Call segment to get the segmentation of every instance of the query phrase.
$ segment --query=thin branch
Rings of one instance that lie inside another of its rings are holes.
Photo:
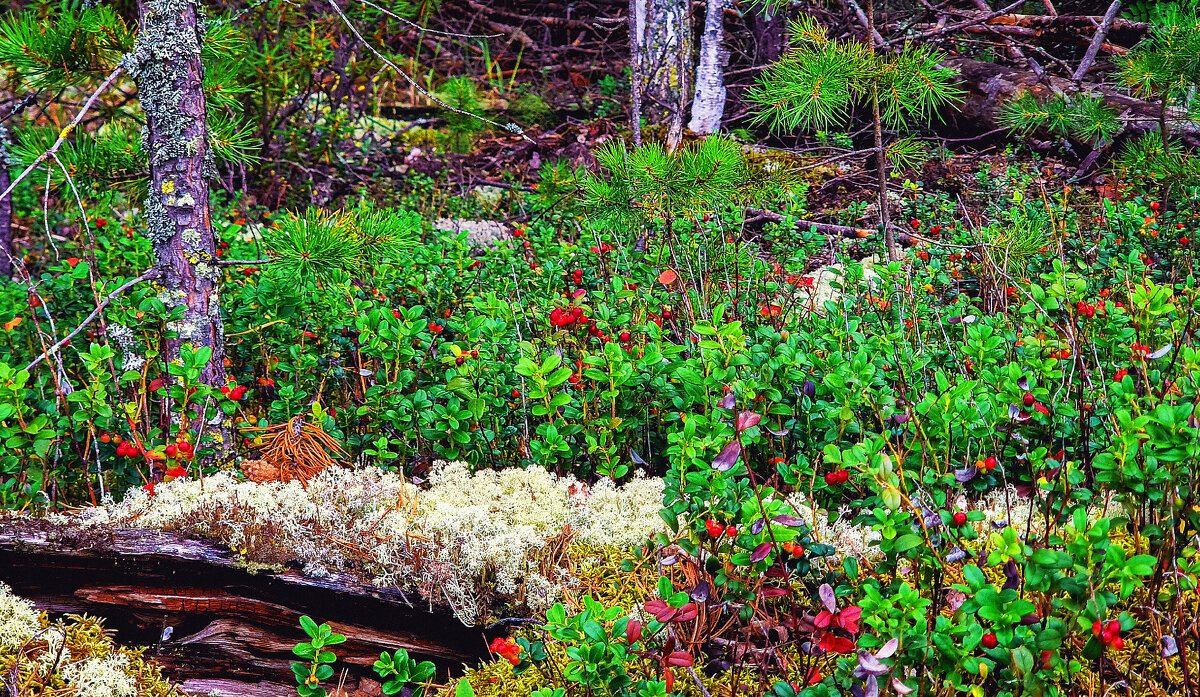
[[[21,181],[41,164],[55,154],[75,128],[82,120],[94,102],[123,71],[123,66],[118,66],[108,75],[104,81],[89,97],[73,120],[60,133],[58,138],[49,149],[41,154],[19,175],[13,180],[7,189],[0,194],[0,199],[8,197]]]
[[[1072,76],[1072,80],[1077,83],[1081,81],[1091,67],[1112,25],[1121,6],[1121,0],[1114,0],[1109,7],[1090,44],[1079,66]]]
[[[458,33],[435,30],[418,24],[386,9],[368,0],[356,0],[359,2],[381,12],[390,17],[419,30],[424,33],[449,37],[453,38],[476,39],[487,39],[504,37],[504,33],[486,34],[470,34]]]
[[[26,372],[32,370],[36,365],[66,344],[100,315],[104,309],[126,290],[139,283],[159,277],[159,271],[151,269],[123,284],[106,296],[93,312],[88,315],[80,324],[62,339],[48,348],[25,367]]]
[[[354,36],[374,55],[382,62],[393,69],[416,91],[448,111],[475,119],[519,136],[530,143],[535,143],[518,124],[511,122],[504,124],[465,110],[459,109],[450,105],[437,97],[424,88],[410,75],[385,56],[364,38],[355,26],[351,23],[335,0],[328,0],[328,3]]]
[[[263,259],[245,260],[217,260],[216,263],[219,266],[254,265],[261,265],[270,263],[274,260],[267,258]]]
[[[984,23],[1003,15],[1007,14],[1021,5],[1025,4],[1025,0],[1018,0],[1008,6],[990,13],[973,18],[937,29],[913,36],[906,37],[906,41],[913,41],[936,37],[946,34],[968,27]]]

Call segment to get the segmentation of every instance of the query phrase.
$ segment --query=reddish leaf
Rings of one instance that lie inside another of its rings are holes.
[[[673,667],[685,667],[693,665],[693,659],[687,651],[675,651],[668,655],[666,659],[666,665]]]
[[[750,562],[758,562],[767,558],[772,551],[773,545],[769,540],[760,544],[754,549],[750,556]]]
[[[722,472],[726,472],[733,468],[740,456],[742,449],[741,444],[736,440],[729,443],[712,462],[713,468]]]
[[[668,287],[675,283],[679,276],[672,269],[665,269],[658,277],[658,281],[663,285]]]
[[[748,411],[741,411],[737,417],[736,428],[737,432],[740,433],[749,428],[758,424],[761,420],[761,415]]]

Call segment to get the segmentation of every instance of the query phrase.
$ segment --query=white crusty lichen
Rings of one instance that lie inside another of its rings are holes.
[[[487,614],[490,599],[539,611],[553,603],[573,580],[560,557],[547,552],[575,542],[594,547],[626,548],[665,528],[658,515],[663,489],[662,480],[638,476],[623,486],[606,481],[590,487],[570,477],[558,477],[541,468],[471,471],[465,463],[437,463],[427,488],[418,488],[400,476],[374,468],[329,468],[310,480],[306,488],[298,482],[255,484],[223,472],[200,480],[175,480],[157,485],[155,495],[135,489],[119,504],[88,509],[76,519],[86,525],[142,527],[180,531],[217,538],[258,564],[298,560],[314,576],[340,569],[362,573],[379,585],[419,589],[433,600],[448,603],[463,622],[472,623]]]

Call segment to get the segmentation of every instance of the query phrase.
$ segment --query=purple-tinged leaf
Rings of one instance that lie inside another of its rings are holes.
[[[956,545],[947,555],[946,561],[950,563],[956,563],[967,558],[968,553]]]
[[[877,678],[874,674],[867,678],[865,691],[863,697],[879,697],[879,687]]]
[[[875,656],[868,652],[860,649],[858,652],[858,667],[855,671],[856,677],[877,676],[887,673],[890,669],[888,665],[881,663]]]
[[[977,474],[977,470],[975,466],[972,465],[964,468],[955,470],[955,479],[960,483],[965,483],[974,478]]]
[[[1162,646],[1163,646],[1161,654],[1164,658],[1168,658],[1177,655],[1179,652],[1176,640],[1171,636],[1163,636],[1161,640]]]
[[[675,565],[678,561],[678,555],[670,555],[660,559],[659,564],[664,567],[669,567]]]
[[[810,378],[803,383],[802,393],[811,399],[815,397],[816,390],[816,386],[814,382]]]
[[[1010,560],[1004,565],[1003,570],[1006,580],[1001,590],[1014,590],[1021,587],[1021,576],[1020,569],[1014,560]]]
[[[1018,386],[1023,390],[1029,391],[1029,384],[1027,376],[1022,376],[1018,382]]]
[[[1173,349],[1173,344],[1169,343],[1147,355],[1147,360],[1157,360],[1167,355]]]
[[[967,315],[962,317],[962,322],[965,324],[971,324],[977,321],[977,316],[973,315]]]
[[[894,637],[886,642],[875,654],[876,658],[884,659],[889,658],[895,654],[900,645],[899,638]]]
[[[757,425],[761,420],[761,415],[757,413],[748,411],[743,411],[738,414],[736,422],[736,431],[740,433],[751,427]]]
[[[631,460],[634,464],[639,465],[647,465],[646,461],[635,451],[630,448],[629,452]]]
[[[753,535],[757,535],[761,533],[765,527],[766,521],[765,519],[760,517],[756,519],[751,523],[750,528],[750,533]]]
[[[764,428],[774,436],[781,437],[788,435],[790,433],[790,429],[785,428],[777,430],[769,427]]]
[[[905,412],[901,412],[893,415],[892,420],[895,424],[900,425],[906,423],[911,417],[909,413]]]
[[[819,596],[823,604],[828,611],[835,614],[837,611],[836,597],[834,591],[830,585],[827,583],[821,585],[819,589]]]
[[[789,527],[798,527],[806,524],[805,520],[796,516],[788,515],[777,515],[772,518],[773,522]]]
[[[742,449],[741,444],[736,440],[729,443],[713,461],[712,464],[713,468],[722,472],[726,472],[733,468],[740,456]]]
[[[962,322],[962,316],[953,316],[946,319],[949,324],[957,324]]]
[[[710,587],[708,581],[701,580],[691,592],[690,596],[693,601],[700,603],[707,601],[710,595]]]
[[[750,562],[755,563],[764,560],[770,555],[773,547],[773,542],[767,541],[758,545],[752,552],[750,556]]]
[[[902,697],[906,697],[907,695],[912,694],[915,690],[904,683],[898,678],[893,678],[892,683],[892,687],[895,692]]]
[[[722,408],[733,410],[736,406],[736,399],[735,395],[731,392],[726,393],[721,403]]]
[[[781,587],[762,587],[759,592],[759,596],[765,599],[770,598],[774,598],[786,596],[790,593],[789,589]]]

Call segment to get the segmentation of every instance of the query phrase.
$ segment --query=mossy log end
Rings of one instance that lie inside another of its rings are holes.
[[[334,679],[346,669],[346,695],[365,697],[379,693],[370,667],[382,651],[404,648],[417,660],[433,660],[443,671],[474,662],[488,653],[482,630],[465,626],[451,615],[399,590],[375,587],[337,572],[318,579],[293,569],[248,571],[235,553],[208,542],[157,531],[107,528],[84,528],[19,517],[0,520],[0,580],[51,614],[72,613],[104,617],[120,644],[145,647],[163,665],[165,673],[191,694],[270,697],[296,694],[290,680],[291,647],[304,638],[297,620],[305,613],[349,638],[334,649],[339,658]]]

